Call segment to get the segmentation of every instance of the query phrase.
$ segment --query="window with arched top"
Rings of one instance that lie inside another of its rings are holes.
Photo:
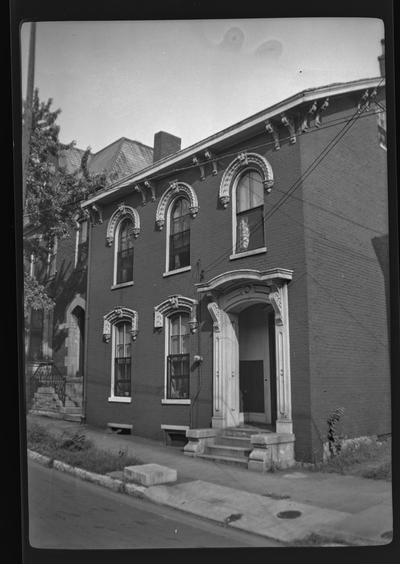
[[[264,248],[265,244],[264,227],[264,184],[260,172],[254,169],[246,169],[236,178],[235,189],[233,227],[233,252],[237,254]]]
[[[134,260],[133,229],[133,225],[132,221],[129,217],[125,217],[118,225],[115,241],[115,269],[114,284],[118,285],[133,282],[133,264]]]
[[[188,312],[178,312],[167,317],[167,351],[166,392],[165,396],[166,400],[189,400],[190,362],[190,339],[189,316]]]
[[[127,319],[113,324],[113,335],[112,344],[113,350],[111,388],[111,399],[123,398],[127,399],[131,397],[131,336],[130,332],[131,328],[131,324]]]
[[[167,243],[168,247],[167,258],[167,272],[178,270],[190,266],[190,222],[191,218],[190,211],[190,204],[186,197],[181,196],[173,200],[170,207],[168,222],[168,232]]]

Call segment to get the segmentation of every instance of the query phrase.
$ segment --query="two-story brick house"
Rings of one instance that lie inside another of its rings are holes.
[[[344,408],[341,431],[348,437],[390,433],[390,381],[387,297],[386,246],[376,245],[388,235],[386,151],[382,134],[384,78],[376,78],[310,88],[180,151],[180,139],[166,133],[156,134],[153,164],[105,188],[83,204],[83,209],[96,211],[96,219],[89,227],[85,416],[88,423],[131,430],[134,434],[161,439],[165,433],[187,432],[186,452],[216,458],[238,458],[251,468],[267,468],[272,461],[287,466],[295,460],[320,460],[327,441],[327,420],[335,409]]]

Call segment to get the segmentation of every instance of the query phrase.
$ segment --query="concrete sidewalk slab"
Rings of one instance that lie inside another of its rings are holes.
[[[336,536],[348,542],[353,543],[371,545],[381,545],[390,543],[393,530],[393,517],[391,505],[384,503],[379,505],[373,506],[361,512],[349,516],[343,520],[333,524],[328,528],[324,525],[319,529],[320,534],[329,534],[331,536]]]
[[[129,481],[135,482],[144,486],[152,486],[154,485],[172,482],[176,482],[177,478],[177,470],[157,464],[151,463],[148,464],[124,467],[124,477]]]
[[[322,525],[332,526],[346,519],[350,514],[333,510],[323,509],[313,506],[285,500],[275,500],[255,494],[237,490],[199,480],[169,487],[163,486],[150,487],[144,494],[145,498],[203,517],[223,523],[232,527],[278,540],[284,542],[293,542],[301,540],[307,537]],[[279,513],[297,511],[300,515],[294,519],[283,519],[278,517]]]
[[[178,497],[176,501],[171,500],[171,504],[179,502],[179,492],[187,496],[186,503],[197,501],[198,507],[202,508],[203,516],[214,519],[214,514],[223,521],[233,514],[239,514],[241,510],[230,507],[217,507],[218,496],[214,495],[214,504],[208,499],[197,498],[198,492],[190,487],[181,490],[186,484],[196,482],[210,483],[216,487],[230,487],[233,501],[237,498],[239,493],[256,494],[266,502],[279,500],[314,507],[313,515],[318,515],[316,509],[342,514],[342,520],[323,521],[315,526],[312,532],[319,531],[332,539],[336,537],[365,540],[364,544],[375,543],[381,534],[388,533],[391,529],[392,486],[390,482],[332,473],[314,472],[303,468],[267,473],[255,473],[242,468],[211,462],[194,457],[185,456],[181,449],[167,446],[159,442],[132,435],[116,435],[108,431],[82,424],[28,415],[28,421],[36,422],[45,427],[54,435],[77,432],[83,433],[99,448],[118,453],[121,450],[145,463],[154,463],[178,470],[178,483],[173,486],[154,486],[148,489],[147,494],[154,497],[153,501],[157,501],[157,496],[169,497],[161,492],[165,487],[169,496],[173,490]],[[238,527],[241,521],[250,528],[251,513],[230,523]],[[303,520],[295,519],[287,527],[293,527],[296,522],[307,523],[303,514]],[[287,522],[279,518],[280,529],[285,530]],[[269,536],[274,529],[271,524]],[[258,530],[263,530],[261,524]]]

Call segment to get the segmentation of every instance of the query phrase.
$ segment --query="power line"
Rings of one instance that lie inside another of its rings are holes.
[[[358,110],[352,117],[327,145],[324,148],[309,166],[306,170],[292,185],[282,198],[272,207],[270,211],[263,215],[262,219],[255,224],[255,228],[261,226],[266,220],[271,218],[287,200],[292,194],[296,190],[301,186],[301,182],[311,174],[315,169],[330,152],[354,124],[355,122],[362,114],[366,109],[366,105],[362,110]],[[214,268],[223,260],[224,260],[229,249],[226,250],[213,261],[206,266],[203,270],[207,269]]]
[[[305,134],[309,135],[344,123],[348,123],[348,117],[337,120],[332,120],[325,125],[311,131],[298,133],[298,136]],[[238,152],[237,150],[229,153],[225,153],[202,164],[206,165],[208,163],[217,162],[233,156],[237,156]],[[181,167],[168,171],[168,175],[186,171],[192,169],[199,168],[198,164],[194,165],[189,165],[185,167]],[[246,151],[251,151],[265,147],[266,148],[274,145],[274,141],[269,141],[264,143],[252,146],[246,148]],[[93,194],[97,193],[99,189],[95,189],[83,199],[66,204],[65,207],[71,206],[83,201]],[[147,178],[148,181],[155,181],[165,177],[165,172]],[[381,113],[383,112],[381,110],[362,116],[363,117],[367,117]],[[281,138],[282,142],[288,141],[291,138],[289,136]],[[30,213],[24,213],[24,216],[34,215],[34,211]],[[49,208],[41,211],[49,211],[53,208]],[[121,179],[121,182],[126,182],[129,177],[127,177],[127,180]],[[106,196],[107,191],[102,193]]]

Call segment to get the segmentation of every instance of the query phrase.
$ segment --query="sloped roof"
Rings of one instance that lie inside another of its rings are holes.
[[[150,147],[139,142],[122,137],[89,157],[88,164],[88,169],[91,174],[105,174],[107,183],[114,182],[151,165],[153,161],[153,149]],[[60,165],[66,168],[67,172],[71,173],[79,169],[84,150],[74,147],[62,151],[62,155],[60,159]]]
[[[385,80],[382,76],[341,83],[336,83],[304,90],[283,100],[200,141],[186,148],[165,157],[134,173],[113,182],[99,191],[92,197],[82,203],[82,208],[104,199],[110,201],[127,191],[132,184],[141,182],[156,174],[165,174],[172,168],[204,151],[212,149],[220,150],[232,143],[234,139],[244,138],[256,132],[264,131],[266,121],[284,112],[306,103],[311,103],[322,98],[339,96],[371,88],[385,87]]]

